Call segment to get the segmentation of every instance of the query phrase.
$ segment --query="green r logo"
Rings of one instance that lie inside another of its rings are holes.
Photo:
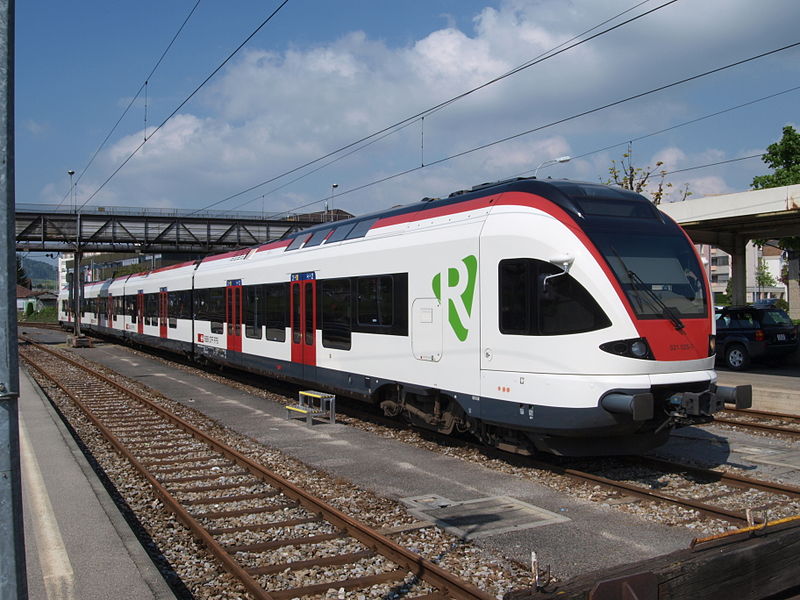
[[[472,311],[477,274],[478,259],[473,255],[468,255],[457,266],[448,268],[446,273],[447,281],[447,286],[444,290],[445,301],[443,295],[442,280],[444,273],[440,273],[434,276],[432,282],[432,287],[437,300],[447,303],[448,319],[450,325],[459,341],[464,341],[468,338],[469,329],[464,325],[469,323]]]

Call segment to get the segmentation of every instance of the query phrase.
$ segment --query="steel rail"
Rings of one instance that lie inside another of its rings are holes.
[[[42,367],[21,354],[26,363],[52,382],[81,410],[90,421],[112,445],[147,481],[164,504],[206,547],[223,565],[230,574],[242,583],[255,598],[261,600],[273,600],[272,596],[261,587],[205,529],[199,522],[190,515],[170,492],[130,453],[126,447],[92,412],[83,402]]]
[[[207,444],[251,473],[277,488],[286,496],[293,499],[312,512],[321,513],[327,521],[362,543],[368,548],[381,555],[445,593],[460,600],[492,600],[493,597],[483,592],[473,585],[459,579],[451,573],[396,543],[331,506],[280,476],[267,470],[261,465],[229,446],[210,437],[181,418],[124,386],[80,363],[32,340],[25,338],[28,343],[88,373],[148,407],[199,440]],[[207,544],[216,545],[212,537],[204,531],[199,537]],[[180,514],[185,514],[188,520],[193,521],[192,517],[180,507],[176,507]],[[162,486],[149,476],[148,480],[157,490]],[[272,598],[264,595],[264,590],[259,586],[258,598]],[[229,556],[221,559],[226,566],[233,560]],[[233,569],[245,571],[234,562]],[[137,468],[145,468],[136,460]],[[40,371],[38,365],[28,362]],[[258,584],[245,573],[246,578]],[[172,497],[168,491],[164,490],[165,495]],[[238,573],[236,577],[246,581]],[[221,552],[226,553],[220,546]],[[65,392],[72,398],[72,394]]]
[[[670,461],[658,458],[646,456],[647,457],[637,457],[633,460],[644,463],[648,462],[673,472],[687,472],[697,476],[707,478],[741,488],[745,487],[796,498],[800,497],[800,487],[764,480],[752,478],[725,471],[719,471]]]
[[[571,478],[582,483],[591,482],[644,499],[661,501],[687,508],[691,508],[713,518],[719,518],[735,524],[748,523],[746,512],[728,510],[698,501],[653,490],[644,487],[615,480],[576,469],[564,467],[542,460],[522,455],[512,455],[505,451],[466,441],[465,445],[499,457],[513,456],[525,464],[544,471]],[[383,421],[381,415],[367,414],[362,411],[347,407],[348,414],[362,415],[372,420]],[[426,434],[441,438],[452,444],[453,438],[425,430]],[[387,420],[386,422],[394,426],[398,425],[397,421]],[[762,482],[766,487],[769,482]]]
[[[745,416],[754,416],[772,419],[784,419],[789,421],[800,422],[800,415],[787,413],[780,413],[768,411],[752,409],[744,409],[726,408],[724,413],[737,414]]]
[[[567,476],[583,482],[589,481],[594,483],[598,483],[610,488],[623,491],[628,494],[646,499],[664,501],[684,507],[691,508],[709,516],[735,523],[748,523],[746,513],[739,511],[732,511],[697,501],[653,490],[637,485],[627,483],[575,469],[561,467],[529,458],[528,463],[539,468]]]
[[[715,417],[713,423],[718,423],[732,426],[736,426],[774,433],[778,433],[796,437],[800,437],[800,430],[773,425],[769,425],[761,423],[756,423],[724,418],[725,417]]]

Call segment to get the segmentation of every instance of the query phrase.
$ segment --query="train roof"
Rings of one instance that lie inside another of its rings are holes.
[[[470,189],[457,191],[444,198],[424,198],[419,202],[351,218],[346,220],[323,223],[286,236],[282,241],[265,244],[262,249],[285,246],[290,250],[303,245],[305,240],[307,245],[363,237],[378,220],[389,219],[413,213],[431,211],[485,197],[510,192],[518,192],[534,194],[545,198],[578,219],[597,217],[637,217],[663,220],[662,215],[649,200],[640,194],[618,187],[581,181],[525,178],[515,178],[501,181],[479,184]],[[345,228],[350,228],[344,233],[335,232],[329,239],[322,237],[323,232]],[[315,243],[315,233],[320,239]]]

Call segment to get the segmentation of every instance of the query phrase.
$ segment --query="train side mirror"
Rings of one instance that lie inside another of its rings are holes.
[[[567,274],[573,263],[575,258],[572,254],[566,253],[567,254],[553,256],[548,259],[549,263],[562,269],[560,273],[551,274],[544,277],[542,284],[543,284],[543,290],[547,290],[548,281],[553,278]]]

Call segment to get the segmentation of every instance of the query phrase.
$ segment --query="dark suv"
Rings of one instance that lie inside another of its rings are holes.
[[[734,370],[745,370],[749,365],[751,360],[769,357],[780,357],[793,353],[798,347],[798,330],[784,310],[768,306],[738,306],[718,309],[716,313],[716,341],[717,357],[722,359],[726,366]]]

